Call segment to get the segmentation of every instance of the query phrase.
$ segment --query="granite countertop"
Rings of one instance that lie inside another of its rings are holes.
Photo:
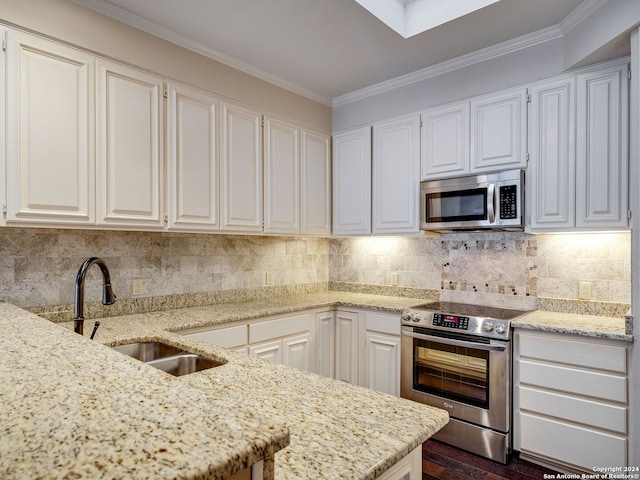
[[[17,478],[222,478],[264,458],[266,478],[375,479],[445,425],[449,417],[445,411],[258,359],[181,336],[170,331],[308,309],[334,306],[372,308],[395,312],[424,300],[333,292],[105,318],[93,342],[72,333],[72,322],[56,325],[16,307],[0,303],[0,375],[0,401],[3,405],[0,415],[0,478]],[[113,345],[142,340],[160,340],[226,363],[212,369],[176,378],[129,358],[99,343]],[[90,334],[93,318],[88,320],[84,332]]]
[[[593,337],[632,342],[634,336],[630,333],[630,326],[626,325],[625,319],[619,318],[579,314],[554,312],[538,310],[517,318],[510,323],[514,329],[524,329]]]

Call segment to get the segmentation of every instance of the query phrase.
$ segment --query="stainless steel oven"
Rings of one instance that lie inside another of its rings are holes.
[[[455,303],[435,302],[403,310],[402,317],[401,362],[401,397],[449,410],[450,422],[433,437],[444,442],[503,463],[507,462],[511,449],[511,378],[512,364],[509,320],[527,312],[516,310],[511,310]]]

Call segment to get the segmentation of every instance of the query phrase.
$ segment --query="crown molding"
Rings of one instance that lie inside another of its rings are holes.
[[[337,107],[406,86],[478,63],[486,61],[543,43],[562,37],[561,29],[556,25],[498,44],[427,67],[423,69],[366,87],[334,98],[331,107]]]
[[[271,74],[251,65],[236,59],[219,51],[178,33],[145,19],[126,10],[108,3],[102,0],[73,0],[74,3],[115,19],[130,26],[197,53],[223,64],[277,86],[330,107],[333,101],[327,97]]]
[[[406,86],[478,63],[511,53],[562,37],[585,20],[594,12],[607,2],[607,0],[585,0],[566,16],[559,24],[498,44],[404,75],[357,90],[334,98],[332,104],[333,108],[351,103],[395,89]]]

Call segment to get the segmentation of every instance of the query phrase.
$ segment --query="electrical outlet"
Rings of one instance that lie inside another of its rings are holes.
[[[391,272],[390,275],[390,284],[393,285],[397,285],[398,283],[398,273],[396,272]]]
[[[132,294],[133,296],[137,296],[144,295],[146,292],[146,287],[144,279],[140,278],[137,278],[132,280]]]
[[[590,300],[592,297],[592,284],[593,283],[584,281],[579,283],[579,289],[578,298],[584,300]]]
[[[272,285],[273,283],[273,277],[271,272],[266,272],[265,275],[265,285]]]

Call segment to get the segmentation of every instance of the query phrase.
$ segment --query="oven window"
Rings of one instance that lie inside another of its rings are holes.
[[[452,346],[430,341],[414,339],[414,366],[413,370],[414,384],[414,389],[420,391],[476,406],[489,409],[489,352],[471,348]]]
[[[487,188],[477,188],[468,190],[427,194],[427,222],[435,222],[485,220],[488,218],[487,211]]]

